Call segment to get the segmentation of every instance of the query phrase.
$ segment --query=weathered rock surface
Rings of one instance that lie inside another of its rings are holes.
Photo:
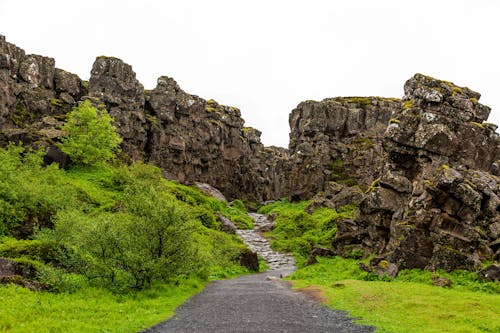
[[[114,118],[116,127],[118,132],[123,138],[122,149],[124,154],[134,160],[139,160],[145,158],[144,152],[147,141],[147,136],[146,119],[144,111],[144,87],[136,80],[136,75],[131,66],[116,58],[100,56],[94,62],[89,81],[89,96],[96,98],[104,104],[110,115]]]
[[[496,126],[484,123],[489,113],[489,108],[478,103],[479,93],[449,83],[418,74],[405,83],[405,94],[401,108],[394,114],[384,135],[385,158],[381,178],[360,205],[360,214],[355,220],[341,223],[335,244],[339,253],[345,253],[354,249],[380,254],[390,263],[396,264],[399,269],[409,268],[446,269],[476,269],[482,261],[498,258],[499,245],[496,224],[499,218],[500,204],[500,179],[489,172],[494,170],[499,158],[499,137],[495,132]]]
[[[27,262],[23,262],[23,263],[4,258],[0,258],[0,284],[14,284],[34,290],[43,290],[44,286],[38,282],[33,280],[36,278],[37,271],[33,264]]]
[[[0,144],[4,145],[10,141],[16,142],[21,141],[27,144],[31,144],[48,146],[62,134],[59,127],[66,114],[82,96],[87,94],[85,84],[76,76],[56,68],[54,59],[37,55],[26,55],[24,51],[11,43],[6,42],[5,37],[0,35]]]
[[[380,176],[383,154],[381,139],[389,121],[393,113],[400,108],[400,99],[373,97],[340,97],[326,99],[320,102],[312,101],[306,101],[301,103],[291,112],[289,120],[291,130],[289,147],[292,165],[290,173],[287,177],[287,189],[292,198],[302,199],[310,198],[318,192],[327,190],[330,180],[347,186],[360,185],[367,187]]]
[[[237,229],[233,222],[221,214],[219,214],[218,213],[217,218],[220,223],[221,227],[220,226],[221,231],[223,231],[230,234],[235,234],[237,230]]]

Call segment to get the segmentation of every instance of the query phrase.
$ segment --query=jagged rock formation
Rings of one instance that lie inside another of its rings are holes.
[[[0,145],[20,141],[28,145],[52,147],[62,133],[60,127],[67,113],[83,98],[91,98],[97,107],[106,107],[114,119],[119,133],[124,139],[122,146],[122,159],[151,161],[164,169],[165,176],[190,185],[196,181],[208,183],[218,188],[229,198],[244,198],[255,201],[263,201],[282,196],[281,188],[275,176],[281,168],[281,158],[287,153],[282,148],[265,148],[260,141],[260,131],[243,126],[244,122],[237,108],[220,105],[216,102],[185,93],[172,78],[164,76],[160,77],[156,88],[147,92],[136,78],[131,66],[116,58],[110,57],[97,57],[92,69],[89,82],[84,82],[75,75],[56,68],[54,59],[35,55],[26,55],[23,50],[5,41],[5,37],[0,36]]]
[[[138,160],[146,158],[144,151],[146,144],[147,138],[146,117],[144,111],[144,104],[145,102],[143,85],[138,82],[136,75],[131,66],[116,58],[100,56],[94,62],[89,81],[89,96],[95,98],[105,104],[106,108],[114,119],[117,130],[123,139],[122,147],[124,154],[134,160]]]
[[[24,51],[12,44],[5,41],[5,37],[0,35],[0,144],[4,145],[10,141],[16,142],[21,141],[27,144],[39,144],[51,142],[62,134],[59,130],[60,121],[64,116],[81,97],[87,94],[86,84],[75,75],[56,68],[54,59],[37,55],[26,55]]]
[[[60,127],[67,113],[83,98],[91,98],[97,107],[106,107],[114,118],[119,132],[123,138],[122,159],[149,161],[163,168],[165,176],[187,184],[206,183],[218,188],[228,199],[241,198],[259,202],[286,197],[293,199],[314,199],[311,207],[327,205],[334,208],[351,203],[360,203],[359,216],[354,220],[340,223],[334,245],[339,254],[378,254],[374,264],[384,263],[390,270],[415,267],[455,269],[476,267],[483,260],[500,259],[500,227],[499,206],[500,142],[494,125],[485,122],[490,110],[478,102],[480,95],[466,88],[417,74],[405,84],[405,95],[402,100],[376,97],[342,97],[302,102],[292,111],[289,121],[291,129],[289,149],[262,146],[259,130],[245,127],[239,110],[184,92],[171,77],[162,76],[153,90],[144,90],[130,66],[113,57],[97,57],[88,83],[72,74],[56,68],[54,59],[28,54],[0,36],[0,146],[12,141],[49,148],[49,156],[61,154],[52,148],[61,134]]]
[[[366,189],[375,179],[380,176],[383,154],[381,143],[381,138],[393,113],[400,108],[400,99],[373,97],[339,97],[326,99],[320,102],[312,101],[301,102],[291,113],[289,120],[291,130],[289,147],[291,158],[291,169],[287,177],[287,192],[294,198],[302,199],[311,197],[320,191],[332,192],[339,184],[348,186],[359,185]]]
[[[499,141],[495,125],[484,123],[491,109],[477,102],[481,95],[466,88],[462,88],[450,83],[418,74],[406,82],[402,107],[393,117],[384,135],[384,148],[386,156],[381,177],[361,203],[359,218],[341,223],[335,242],[339,252],[358,251],[377,253],[400,269],[415,268],[473,269],[478,267],[482,261],[500,258],[499,243],[500,180],[489,172],[498,173]]]
[[[205,100],[196,96],[185,93],[172,78],[163,76],[158,79],[157,87],[146,94],[145,110],[150,124],[145,152],[149,160],[162,167],[168,177],[173,178],[185,183],[191,183],[197,181],[208,183],[218,188],[229,198],[241,197],[242,183],[248,177],[246,169],[253,153],[251,145],[255,144],[260,145],[260,134],[252,129],[243,127],[244,122],[238,108],[220,105],[214,100]]]

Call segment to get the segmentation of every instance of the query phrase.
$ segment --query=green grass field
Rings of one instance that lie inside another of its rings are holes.
[[[318,264],[301,269],[291,277],[294,288],[303,288],[333,309],[347,311],[353,318],[360,318],[357,322],[377,327],[376,332],[393,333],[440,333],[445,332],[464,333],[485,332],[500,333],[500,285],[491,283],[470,282],[456,275],[448,275],[455,283],[451,288],[443,288],[432,285],[430,277],[427,282],[418,282],[400,281],[406,278],[397,278],[391,282],[356,280],[349,277],[359,278],[362,272],[351,272],[356,269],[350,264],[350,270],[345,264],[345,259],[336,258],[332,259],[319,258]],[[414,276],[420,275],[425,276],[423,272],[412,272]],[[485,291],[477,291],[481,288]]]
[[[115,295],[106,290],[90,288],[78,290],[74,293],[62,293],[34,292],[27,289],[15,286],[0,286],[0,332],[25,333],[87,332],[116,333],[137,332],[164,320],[173,315],[173,310],[191,296],[201,290],[205,283],[195,279],[185,281],[177,286],[164,285],[132,294],[126,295]]]

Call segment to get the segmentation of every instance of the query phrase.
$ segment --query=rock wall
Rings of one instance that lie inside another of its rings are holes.
[[[385,156],[382,175],[360,206],[360,215],[353,221],[346,221],[340,225],[335,244],[341,254],[360,250],[366,253],[376,253],[398,268],[418,268],[471,269],[479,267],[481,262],[500,258],[500,215],[500,182],[498,177],[499,139],[495,126],[486,122],[490,109],[478,102],[480,94],[456,85],[418,74],[406,82],[402,106],[390,121],[384,135],[384,146]]]
[[[144,160],[162,167],[166,177],[188,184],[206,182],[218,188],[229,198],[242,198],[259,202],[281,197],[283,193],[277,176],[287,155],[286,150],[272,147],[266,148],[261,144],[259,131],[245,126],[238,108],[220,105],[212,100],[207,100],[185,93],[172,78],[162,76],[153,90],[147,92],[137,79],[132,67],[119,59],[111,57],[98,57],[93,65],[89,82],[84,82],[75,75],[56,68],[54,59],[35,55],[26,55],[23,50],[5,41],[5,37],[0,36],[0,143],[3,147],[9,142],[21,142],[25,144],[46,147],[52,151],[56,149],[54,145],[62,134],[60,127],[68,112],[82,99],[90,98],[97,107],[106,107],[114,119],[119,133],[123,138],[121,158],[129,161]]]
[[[4,145],[10,141],[16,142],[21,141],[27,144],[43,144],[51,142],[61,135],[59,129],[60,121],[64,116],[76,103],[83,96],[87,94],[86,83],[82,81],[75,75],[56,68],[54,59],[37,55],[26,55],[23,50],[10,43],[6,42],[5,37],[0,35],[0,144]]]
[[[146,158],[144,151],[147,140],[147,132],[146,119],[144,111],[144,104],[145,102],[143,85],[138,82],[136,75],[131,66],[116,58],[100,56],[94,62],[91,72],[91,76],[89,80],[89,96],[92,97],[105,104],[106,108],[114,119],[117,130],[123,139],[122,149],[124,154],[133,160],[138,160]]]
[[[289,146],[291,169],[286,178],[286,191],[293,198],[301,199],[310,198],[318,192],[327,190],[340,184],[350,186],[358,185],[366,189],[374,180],[380,176],[383,154],[381,139],[391,116],[400,108],[400,100],[392,98],[368,97],[339,97],[326,99],[320,102],[312,101],[306,101],[301,103],[291,112],[289,120],[291,130]]]

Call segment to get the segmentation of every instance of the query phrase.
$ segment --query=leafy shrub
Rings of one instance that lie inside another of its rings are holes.
[[[7,148],[0,148],[0,235],[14,234],[18,237],[29,237],[38,228],[51,226],[53,217],[57,211],[74,203],[75,193],[62,181],[61,172],[55,164],[47,167],[42,167],[42,151],[25,150],[21,145],[10,144]]]
[[[191,213],[194,218],[200,221],[202,225],[208,228],[217,230],[220,229],[220,222],[218,222],[213,212],[210,210],[202,206],[198,206],[193,208],[192,213]]]
[[[91,101],[87,100],[78,105],[67,115],[66,122],[62,128],[65,133],[60,144],[61,151],[68,155],[75,164],[91,165],[110,160],[114,155],[122,139],[121,139],[112,123],[113,121],[105,109],[99,110],[92,106]]]
[[[54,235],[67,246],[74,246],[76,256],[75,261],[77,271],[86,276],[92,284],[99,285],[118,291],[130,288],[141,289],[149,286],[156,281],[167,281],[178,274],[186,274],[195,263],[190,249],[192,234],[191,222],[186,219],[187,214],[167,197],[149,188],[140,192],[135,189],[129,189],[122,200],[127,212],[121,213],[102,213],[96,216],[87,216],[79,212],[66,212],[59,215]]]

